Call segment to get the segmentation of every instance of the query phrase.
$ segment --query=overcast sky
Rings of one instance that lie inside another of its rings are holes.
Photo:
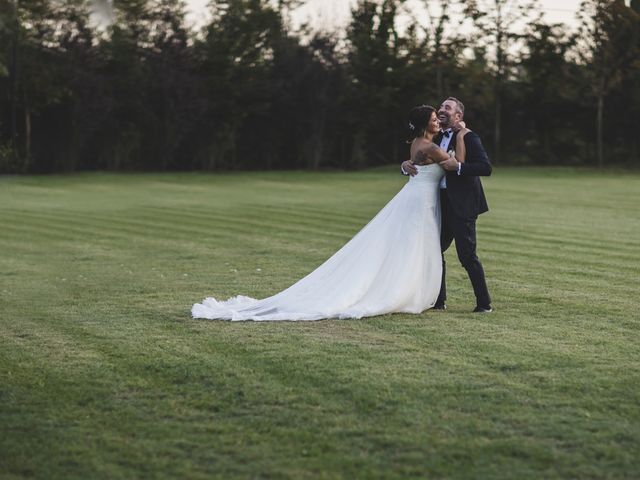
[[[348,22],[352,6],[356,4],[356,0],[307,0],[304,6],[299,9],[292,18],[294,25],[305,22],[309,22],[313,26],[320,29],[342,29]],[[539,0],[548,22],[553,23],[566,23],[571,29],[576,26],[575,16],[581,0]],[[206,22],[206,6],[209,0],[187,0],[190,10],[189,21],[197,26]],[[417,4],[422,2],[412,0]],[[516,3],[519,0],[511,0]]]

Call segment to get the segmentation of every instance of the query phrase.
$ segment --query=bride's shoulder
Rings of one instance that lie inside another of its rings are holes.
[[[425,138],[420,138],[415,140],[414,141],[412,145],[412,146],[418,149],[427,150],[433,148],[440,148],[438,144],[432,140]]]
[[[433,143],[432,141],[428,140],[425,138],[416,138],[413,142],[411,148],[412,146],[412,150],[418,150],[422,151],[424,150],[428,150]]]

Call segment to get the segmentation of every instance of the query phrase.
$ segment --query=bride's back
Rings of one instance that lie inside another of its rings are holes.
[[[433,146],[433,142],[424,138],[417,138],[412,142],[410,151],[411,157],[412,162],[416,165],[428,165],[434,163],[434,161],[429,155],[429,151]]]

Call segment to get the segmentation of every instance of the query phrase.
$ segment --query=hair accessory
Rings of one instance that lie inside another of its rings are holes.
[[[410,122],[408,124],[410,129],[413,130],[415,130],[415,126]]]

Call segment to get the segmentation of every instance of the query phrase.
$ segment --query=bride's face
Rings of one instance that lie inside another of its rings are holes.
[[[430,133],[435,134],[439,132],[440,130],[440,122],[436,114],[436,112],[433,112],[427,126],[427,131]]]

